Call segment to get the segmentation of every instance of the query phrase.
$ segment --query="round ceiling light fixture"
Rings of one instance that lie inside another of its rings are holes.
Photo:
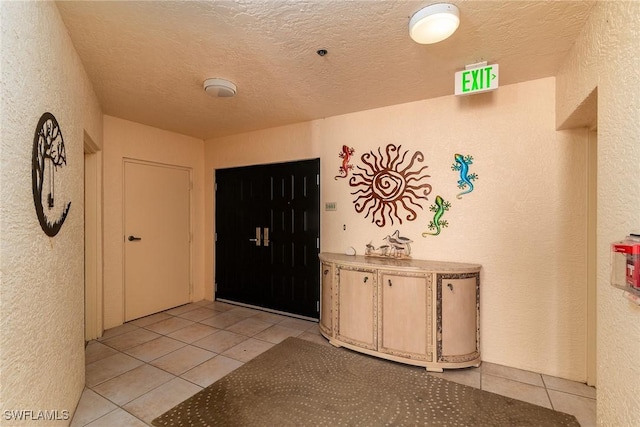
[[[416,42],[422,44],[432,44],[444,40],[453,34],[459,26],[459,9],[454,5],[446,3],[438,3],[422,8],[410,18],[409,27],[409,32],[412,39]]]
[[[211,96],[216,97],[231,97],[235,96],[237,92],[237,88],[235,84],[228,80],[220,78],[209,78],[204,81],[203,85],[205,92]]]

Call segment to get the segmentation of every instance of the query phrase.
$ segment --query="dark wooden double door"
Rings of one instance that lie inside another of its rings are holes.
[[[318,258],[320,229],[319,206],[319,159],[288,163],[263,165],[216,170],[215,222],[216,232],[215,268],[216,272],[216,299],[228,300],[318,319],[319,291],[319,262]]]

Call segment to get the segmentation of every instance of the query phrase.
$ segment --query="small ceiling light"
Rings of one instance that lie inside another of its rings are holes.
[[[439,42],[446,39],[454,33],[458,27],[459,23],[459,9],[454,5],[446,3],[439,3],[425,7],[414,14],[411,18],[409,24],[409,30],[411,38],[416,42],[422,44],[430,44]]]
[[[231,97],[235,96],[237,92],[237,88],[235,84],[229,80],[218,78],[210,78],[205,80],[203,85],[205,92],[211,96],[216,97]]]

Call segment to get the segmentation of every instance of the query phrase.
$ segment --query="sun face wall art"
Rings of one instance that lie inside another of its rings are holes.
[[[393,226],[396,221],[401,225],[403,220],[412,221],[416,219],[418,209],[422,210],[421,201],[426,200],[432,189],[431,185],[426,180],[431,176],[423,172],[429,167],[420,165],[424,160],[424,155],[419,150],[409,156],[409,150],[401,151],[401,145],[388,144],[383,152],[379,147],[376,154],[372,151],[362,154],[360,160],[364,166],[357,165],[349,181],[349,185],[355,189],[351,194],[357,197],[353,201],[355,209],[358,213],[365,213],[364,218],[371,217],[371,221],[379,227],[384,227],[389,220]]]
[[[429,196],[432,191],[431,176],[425,172],[429,168],[424,163],[424,156],[422,152],[405,149],[401,145],[391,144],[363,153],[359,158],[354,156],[356,150],[344,144],[338,156],[341,160],[338,170],[339,174],[334,179],[345,178],[353,190],[350,194],[354,196],[353,205],[356,212],[363,215],[379,228],[401,225],[406,221],[415,221],[422,210],[431,217],[427,225],[427,229],[421,233],[423,238],[432,238],[438,236],[449,227],[449,220],[444,218],[452,209],[452,204],[445,195],[450,192],[445,190],[429,201]],[[375,244],[373,239],[365,246],[365,255],[370,256],[401,258],[410,258],[409,238],[400,236],[400,230],[396,230],[392,236],[388,235],[379,243]],[[474,191],[474,183],[479,176],[475,173],[471,173],[469,169],[474,160],[471,154],[464,155],[456,153],[450,169],[456,173],[458,192],[448,195],[460,199]]]

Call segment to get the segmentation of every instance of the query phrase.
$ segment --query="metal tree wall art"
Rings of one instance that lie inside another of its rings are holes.
[[[473,173],[469,174],[469,165],[473,164],[473,157],[470,155],[464,156],[460,154],[455,154],[454,157],[455,161],[451,167],[453,171],[459,171],[460,179],[458,182],[458,188],[463,189],[467,188],[466,190],[460,193],[456,197],[459,199],[461,199],[463,195],[470,193],[474,190],[474,186],[472,182],[478,178],[477,174]]]
[[[333,178],[336,180],[339,178],[347,178],[349,170],[353,170],[353,165],[349,164],[351,157],[355,151],[352,147],[349,147],[343,144],[341,152],[337,155],[342,159],[342,163],[339,169],[339,174]]]
[[[401,145],[388,144],[383,154],[378,147],[377,154],[372,151],[361,156],[361,160],[364,166],[357,165],[358,172],[353,172],[349,182],[350,186],[357,189],[350,194],[357,196],[353,203],[357,213],[365,212],[365,218],[371,217],[371,221],[380,227],[384,227],[389,219],[393,225],[396,218],[401,225],[403,220],[413,221],[417,218],[416,209],[423,209],[419,202],[426,199],[432,189],[431,185],[424,181],[431,176],[424,173],[428,166],[419,167],[424,160],[423,154],[418,151],[408,157],[409,150],[401,152]]]
[[[51,113],[46,112],[40,118],[36,128],[33,143],[32,166],[32,182],[34,202],[36,213],[43,231],[51,238],[58,233],[68,214],[71,202],[56,204],[56,190],[60,190],[60,186],[56,187],[56,174],[60,168],[66,165],[66,154],[62,132],[56,119]],[[43,209],[46,203],[47,210]]]

